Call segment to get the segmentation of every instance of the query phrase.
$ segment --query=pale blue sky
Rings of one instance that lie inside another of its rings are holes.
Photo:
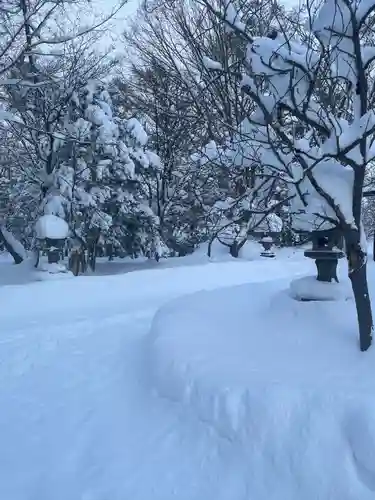
[[[104,49],[114,42],[118,48],[121,44],[116,42],[126,27],[128,20],[136,11],[140,3],[140,0],[129,0],[127,4],[121,9],[114,19],[111,20],[108,27],[108,34],[103,39],[101,45]],[[119,0],[92,0],[92,5],[95,11],[102,14],[107,15],[119,4]]]
[[[140,4],[140,0],[129,0],[127,4],[122,8],[116,17],[116,24],[121,32],[122,31],[121,27],[128,17],[135,13],[139,4]],[[115,6],[119,4],[119,0],[93,0],[92,3],[94,6],[94,8],[106,13],[110,13]]]

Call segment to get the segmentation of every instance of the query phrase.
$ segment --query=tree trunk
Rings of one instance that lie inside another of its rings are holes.
[[[0,228],[0,238],[5,248],[12,257],[13,257],[15,264],[19,264],[23,262],[24,259],[23,256],[18,253],[16,249],[11,243],[11,241],[7,238],[5,234],[5,228],[3,233],[3,228]]]
[[[372,342],[373,324],[372,312],[367,280],[367,256],[362,250],[359,242],[355,243],[346,240],[346,251],[349,267],[349,277],[351,281],[356,306],[359,332],[360,347],[361,351],[365,351],[370,347]]]
[[[247,240],[246,238],[239,242],[235,241],[231,244],[231,245],[229,249],[230,253],[231,256],[238,259],[240,251],[245,244]]]
[[[87,263],[90,268],[94,273],[96,268],[97,250],[98,249],[99,235],[98,237],[94,239],[88,240],[87,250],[88,254],[88,261]]]
[[[80,257],[78,252],[77,251],[73,251],[71,254],[69,261],[69,268],[71,272],[72,272],[74,276],[78,276],[79,272]]]
[[[350,277],[356,305],[358,322],[359,327],[360,347],[361,351],[365,351],[370,347],[372,342],[373,324],[371,305],[367,282],[366,263],[364,263],[359,269],[355,269],[350,273]]]
[[[207,254],[208,258],[211,258],[212,252],[212,246],[215,239],[216,238],[211,238],[208,245],[208,249]]]
[[[35,262],[34,267],[37,268],[38,268],[40,259],[40,251],[37,247],[34,251]]]
[[[93,247],[90,248],[88,256],[88,264],[91,270],[91,271],[95,272],[96,268],[96,244],[94,243]]]
[[[77,276],[81,273],[85,273],[86,271],[86,265],[85,252],[83,248],[79,248],[81,249],[73,249],[70,256],[69,261],[69,268],[75,276]]]
[[[232,243],[229,249],[231,257],[238,258],[239,254],[239,250],[240,250],[238,243],[236,241]]]

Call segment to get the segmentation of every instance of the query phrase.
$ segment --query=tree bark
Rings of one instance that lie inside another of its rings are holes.
[[[208,245],[208,249],[207,254],[208,258],[211,258],[212,252],[212,246],[215,239],[216,238],[211,238]]]
[[[95,242],[94,245],[89,249],[88,258],[88,264],[91,270],[91,271],[95,272],[96,268],[96,261],[97,247]]]
[[[34,267],[37,268],[38,268],[40,259],[40,250],[37,248],[35,248],[34,252],[35,262]]]
[[[229,246],[230,255],[235,258],[238,258],[239,256],[240,251],[245,244],[247,240],[247,238],[246,238],[239,242],[235,241]]]
[[[372,342],[373,324],[371,305],[368,289],[366,267],[366,262],[359,268],[350,273],[350,277],[356,305],[358,322],[359,327],[360,347],[361,351],[365,351],[370,347]]]
[[[90,238],[87,238],[88,264],[88,265],[93,272],[95,272],[96,266],[97,251],[99,240],[100,234],[98,231],[97,234],[92,235]]]
[[[82,247],[77,249],[73,249],[70,255],[69,262],[69,270],[75,275],[73,276],[77,276],[81,273],[85,273],[86,271],[86,263],[85,252],[83,248]]]
[[[69,268],[73,275],[77,277],[79,273],[79,253],[75,251],[74,250],[71,254],[69,261]]]
[[[239,250],[240,250],[238,243],[236,241],[232,243],[229,249],[231,257],[238,258],[239,254]]]
[[[19,264],[23,262],[23,258],[15,249],[10,243],[4,235],[2,231],[2,228],[0,228],[0,238],[5,248],[13,258],[15,263],[15,264]]]
[[[349,267],[349,277],[351,281],[356,307],[359,330],[360,350],[365,351],[372,345],[373,321],[371,304],[367,280],[367,256],[362,250],[359,242],[355,244],[346,241],[346,251]]]

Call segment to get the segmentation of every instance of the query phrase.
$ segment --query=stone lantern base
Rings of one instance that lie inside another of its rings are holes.
[[[57,248],[53,247],[48,249],[48,263],[50,264],[54,264],[59,262],[60,258],[60,250]]]
[[[336,282],[334,283],[318,281],[315,276],[306,276],[304,277],[295,279],[290,283],[289,292],[290,296],[295,300],[304,302],[315,301],[336,301],[349,300],[352,296],[351,286],[349,280],[345,280],[341,283]]]

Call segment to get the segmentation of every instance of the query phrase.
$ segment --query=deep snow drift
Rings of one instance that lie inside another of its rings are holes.
[[[334,282],[330,283],[322,282],[316,280],[316,276],[304,276],[304,277],[292,280],[289,287],[291,297],[295,298],[297,300],[315,300],[326,301],[347,300],[352,297],[352,291],[350,281],[345,279],[338,283]]]
[[[149,340],[149,361],[153,382],[158,393],[171,400],[180,402],[201,421],[208,423],[218,436],[228,439],[233,446],[244,453],[247,470],[248,498],[258,500],[373,499],[375,495],[375,353],[374,348],[364,354],[359,351],[354,301],[345,297],[335,302],[299,302],[290,297],[289,280],[283,279],[266,283],[252,284],[208,292],[202,292],[175,301],[162,308],[156,316]],[[375,269],[371,262],[371,292],[375,295]]]

